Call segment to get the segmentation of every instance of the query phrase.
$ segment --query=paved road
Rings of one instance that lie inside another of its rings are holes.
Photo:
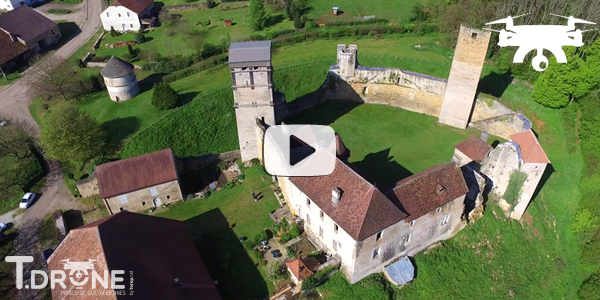
[[[77,204],[62,179],[60,165],[52,161],[49,166],[50,172],[46,179],[46,183],[42,191],[42,195],[31,208],[24,213],[21,219],[21,223],[39,220],[43,218],[47,213],[59,208],[69,207]],[[101,24],[99,15],[103,7],[103,0],[85,0],[84,4],[81,6],[81,10],[86,12],[87,18],[80,27],[81,31],[67,43],[53,53],[49,54],[64,60],[74,53],[75,51],[87,42],[97,31]],[[0,92],[0,111],[13,116],[28,121],[36,130],[38,126],[30,115],[28,108],[33,98],[28,92],[28,88],[25,79],[19,79],[9,86]]]

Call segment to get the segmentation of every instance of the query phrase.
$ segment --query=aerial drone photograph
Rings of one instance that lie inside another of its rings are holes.
[[[0,299],[49,300],[123,300],[363,300],[444,299],[600,299],[600,0],[376,0],[0,0]]]

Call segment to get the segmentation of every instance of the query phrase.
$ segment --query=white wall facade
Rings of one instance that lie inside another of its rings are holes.
[[[130,10],[122,6],[110,6],[100,14],[100,15],[104,30],[110,31],[112,26],[117,31],[123,32],[130,31],[137,31],[141,30],[141,23],[137,14]]]
[[[290,210],[304,220],[304,228],[310,240],[330,253],[335,253],[341,257],[341,269],[350,283],[354,283],[371,274],[382,272],[384,267],[399,257],[406,255],[414,255],[437,241],[449,239],[467,224],[461,219],[464,209],[464,195],[417,219],[413,223],[402,221],[382,230],[380,239],[375,234],[361,241],[356,241],[338,225],[337,234],[334,229],[335,222],[326,214],[321,218],[320,214],[321,210],[314,202],[307,203],[308,197],[303,193],[286,177],[278,177],[278,181]],[[373,258],[375,249],[379,253]],[[334,240],[337,244],[337,248],[334,248]]]

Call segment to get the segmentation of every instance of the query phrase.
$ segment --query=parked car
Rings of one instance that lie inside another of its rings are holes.
[[[7,122],[2,120],[0,120],[0,127],[5,127],[7,124]]]
[[[0,232],[2,232],[6,229],[7,225],[5,223],[1,223],[0,221]]]
[[[29,208],[33,201],[35,197],[35,194],[29,192],[25,194],[22,199],[19,206],[20,208],[25,209]]]
[[[43,251],[43,258],[46,264],[47,264],[47,262],[49,258],[52,254],[53,253],[53,249],[47,249]]]

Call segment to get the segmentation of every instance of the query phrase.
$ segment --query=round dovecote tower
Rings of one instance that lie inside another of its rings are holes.
[[[118,58],[113,56],[102,70],[100,75],[102,75],[111,100],[118,102],[128,100],[136,96],[139,92],[139,88],[135,73],[134,72],[134,66],[131,64]]]

